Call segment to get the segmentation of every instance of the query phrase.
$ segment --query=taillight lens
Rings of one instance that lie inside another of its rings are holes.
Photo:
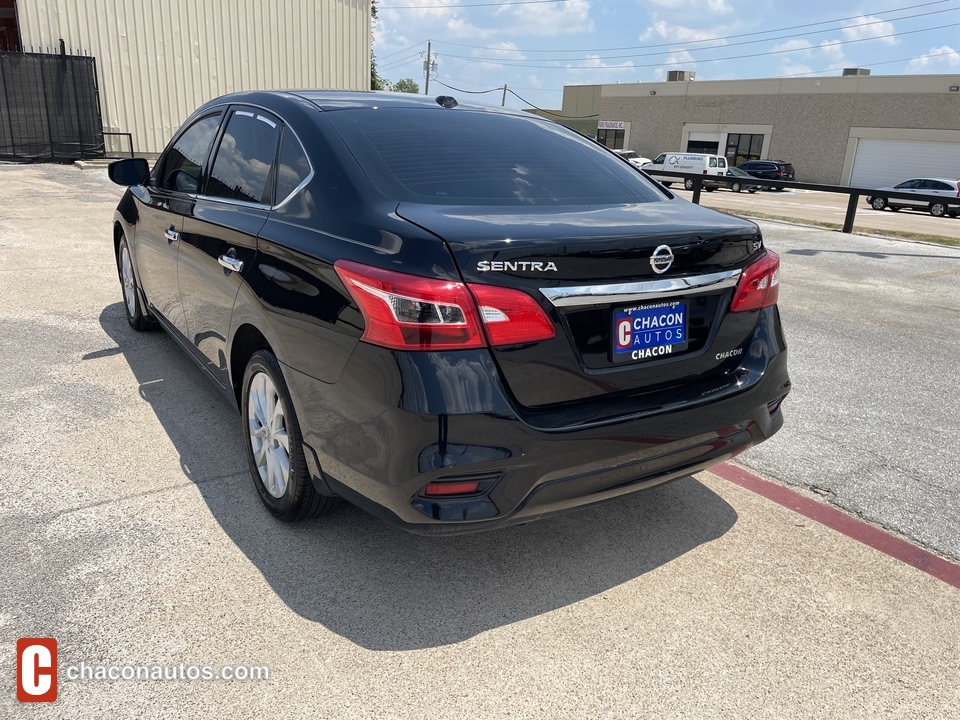
[[[335,269],[363,314],[366,327],[361,340],[388,348],[404,350],[443,350],[476,348],[492,346],[534,342],[555,336],[555,326],[532,297],[521,291],[484,285],[462,283],[415,276],[338,259]]]
[[[468,287],[476,300],[487,337],[491,346],[501,346],[546,340],[554,337],[556,333],[554,324],[533,297],[521,291],[494,286],[470,283]]]
[[[745,268],[739,281],[731,305],[731,312],[737,312],[760,309],[774,305],[778,301],[780,260],[776,253],[768,250],[765,255]]]
[[[776,177],[779,179],[783,178],[784,174],[782,171],[777,171],[776,173]]]

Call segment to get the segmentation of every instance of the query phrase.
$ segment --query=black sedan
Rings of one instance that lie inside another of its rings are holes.
[[[782,426],[781,402],[790,388],[778,309],[779,257],[765,247],[756,224],[689,204],[573,131],[536,116],[404,94],[324,92],[254,92],[221,97],[202,106],[179,130],[152,169],[141,159],[120,160],[109,168],[113,181],[129,186],[116,211],[112,234],[128,322],[139,331],[162,325],[239,408],[252,481],[265,506],[280,519],[293,520],[325,514],[340,497],[413,531],[460,532],[522,522],[615,497],[708,468],[769,437]]]
[[[721,185],[721,187],[726,187],[735,192],[739,193],[745,191],[752,194],[763,187],[750,182],[754,176],[737,167],[729,167],[727,171],[727,176],[737,178],[737,179],[728,185]]]

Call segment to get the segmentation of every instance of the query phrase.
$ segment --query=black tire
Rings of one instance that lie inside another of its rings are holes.
[[[301,432],[287,385],[276,357],[268,350],[259,350],[251,356],[244,373],[241,406],[242,429],[248,464],[255,487],[262,502],[273,515],[282,521],[295,521],[322,516],[334,509],[337,499],[319,493],[313,483],[306,463]],[[260,469],[253,445],[253,429],[262,430],[261,445],[273,451],[283,449],[282,437],[286,437],[287,470],[283,478],[281,462],[275,480],[284,480],[285,486],[274,485],[272,490],[268,488],[271,473],[268,464],[263,473],[268,476],[266,484]],[[273,425],[270,417],[265,425],[254,410],[252,419],[250,396],[256,380],[258,394],[279,404],[280,412],[276,427],[267,430],[267,425]],[[261,374],[271,383],[263,388],[266,393],[260,393]]]
[[[930,204],[929,209],[930,214],[935,217],[941,217],[946,214],[947,210],[947,204],[939,202],[935,202]]]
[[[778,191],[782,191],[786,188],[783,186],[779,186],[775,188]]]
[[[733,183],[730,187],[731,190],[736,193],[740,193],[742,191],[742,187],[740,183]]]
[[[684,180],[684,189],[689,190],[693,190],[694,182],[693,180],[688,178]]]
[[[750,188],[748,191],[748,193],[753,194],[757,192],[757,188]]]
[[[960,212],[960,211],[955,210],[951,210],[947,212],[947,216],[952,218],[956,218],[958,216],[958,212]]]
[[[887,206],[887,202],[886,198],[880,197],[873,197],[870,203],[871,206],[874,210],[881,211]]]
[[[703,188],[707,191],[705,192],[714,192],[716,189],[716,187],[711,187],[713,186],[709,187],[705,187]]]
[[[668,182],[664,181],[664,182],[660,183],[664,186],[669,188],[672,184],[672,182]]]
[[[131,327],[140,332],[152,330],[157,327],[157,321],[144,309],[141,298],[142,293],[137,280],[128,244],[126,238],[122,236],[117,251],[117,267],[123,293],[123,303],[126,317]]]
[[[901,210],[901,206],[888,205],[889,209],[894,212],[898,212]]]

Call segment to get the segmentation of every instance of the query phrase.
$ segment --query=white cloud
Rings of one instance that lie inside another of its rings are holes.
[[[794,76],[799,76],[809,74],[813,74],[814,71],[807,65],[789,60],[785,60],[780,63],[778,74],[779,77]]]
[[[804,52],[804,55],[809,55],[809,51],[813,44],[808,41],[803,39],[795,39],[773,46],[772,51],[775,52],[782,52],[786,53],[791,52]]]
[[[703,0],[647,0],[647,4],[654,7],[664,8],[671,11],[688,11],[701,14],[705,12],[715,15],[725,15],[733,12],[733,8],[727,0],[708,0],[704,3]]]
[[[480,56],[490,58],[499,58],[511,60],[526,60],[527,56],[522,53],[517,47],[515,43],[502,41],[493,43],[488,47],[481,49],[474,49],[471,53],[475,56]]]
[[[894,32],[894,25],[888,21],[882,21],[874,16],[861,16],[846,23],[842,31],[846,40],[859,40],[873,38],[881,38],[882,43],[894,45],[898,42],[897,38],[880,36],[888,36]]]
[[[696,62],[688,51],[684,50],[678,50],[669,53],[666,58],[664,66],[656,68],[653,73],[654,81],[663,81],[667,76],[667,71],[680,70],[694,70],[696,67]]]
[[[934,71],[941,68],[955,68],[960,67],[960,53],[947,45],[931,48],[929,52],[923,57],[919,57],[912,60],[906,65],[906,72],[911,73],[924,73]]]
[[[567,0],[567,2],[530,5],[501,6],[495,16],[509,18],[507,27],[499,31],[507,30],[511,35],[527,36],[533,35],[552,36],[593,31],[594,25],[590,15],[590,3],[586,0]]]
[[[700,30],[681,25],[672,25],[662,20],[655,22],[650,26],[639,36],[639,40],[646,41],[653,39],[660,39],[678,43],[697,42],[716,38],[717,34],[716,28],[708,30]],[[726,45],[726,41],[718,40],[717,44]]]
[[[826,58],[837,61],[844,59],[843,45],[839,45],[840,40],[824,40],[820,42],[819,48]]]

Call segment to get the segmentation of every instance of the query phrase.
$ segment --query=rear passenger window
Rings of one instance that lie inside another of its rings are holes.
[[[280,123],[273,117],[261,111],[243,109],[234,111],[229,119],[219,147],[207,186],[206,195],[260,204],[272,204],[273,176],[280,134]]]
[[[311,168],[305,152],[296,136],[289,128],[285,128],[283,134],[281,145],[277,175],[277,186],[275,202],[279,204],[289,197],[310,174]]]

